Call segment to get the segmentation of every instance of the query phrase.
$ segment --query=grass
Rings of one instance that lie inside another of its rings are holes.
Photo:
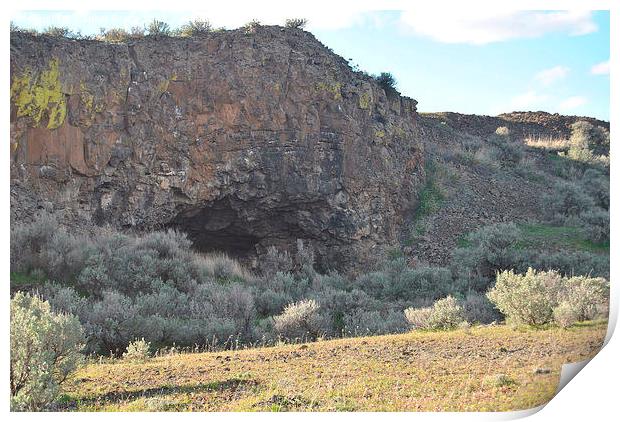
[[[594,243],[586,238],[580,229],[575,227],[555,226],[540,224],[522,224],[518,226],[524,236],[518,246],[525,248],[561,249],[575,250],[603,254],[609,254],[609,242],[603,243]]]
[[[576,227],[559,226],[555,226],[537,223],[517,224],[520,230],[522,235],[516,247],[520,249],[551,250],[563,250],[580,251],[601,254],[609,254],[609,242],[603,243],[595,243],[587,239],[582,230]],[[463,234],[457,241],[457,246],[461,248],[471,247],[472,245],[468,238],[468,234]]]
[[[373,411],[495,411],[531,408],[550,401],[556,391],[562,363],[586,360],[600,349],[606,330],[606,322],[595,322],[564,330],[555,328],[545,330],[513,329],[507,326],[480,327],[446,332],[415,332],[398,335],[343,339],[299,345],[287,345],[268,348],[159,357],[140,364],[116,360],[106,363],[92,363],[82,369],[65,384],[58,410],[99,411]]]
[[[45,279],[43,276],[33,275],[25,273],[19,272],[10,272],[10,285],[12,289],[31,287],[29,286],[37,285],[41,284]]]
[[[415,210],[413,219],[411,223],[412,231],[405,242],[405,246],[410,246],[415,243],[416,237],[423,235],[426,229],[425,219],[435,213],[439,210],[444,199],[445,195],[438,181],[439,175],[439,169],[437,164],[429,160],[426,165],[427,169],[427,175],[426,182],[419,194],[418,199],[418,204]]]
[[[524,139],[524,143],[528,146],[534,148],[557,152],[558,151],[565,151],[569,148],[570,144],[569,140],[564,138],[556,138],[548,136],[543,137],[539,136],[531,136]]]

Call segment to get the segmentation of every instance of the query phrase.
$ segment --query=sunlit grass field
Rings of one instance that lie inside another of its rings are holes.
[[[445,332],[415,332],[398,335],[343,339],[311,343],[234,351],[169,355],[138,363],[115,360],[87,365],[65,384],[60,410],[97,411],[501,411],[531,408],[548,402],[556,392],[562,364],[591,358],[600,349],[606,332],[606,321],[581,323],[570,329],[516,329],[503,325],[468,328]]]

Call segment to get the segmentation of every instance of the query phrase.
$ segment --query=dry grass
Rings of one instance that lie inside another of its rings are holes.
[[[569,139],[546,137],[531,136],[524,139],[524,141],[527,146],[534,148],[544,149],[550,151],[564,151],[568,149],[570,145]]]
[[[102,364],[91,364],[84,368],[66,385],[61,407],[66,410],[97,411],[166,411],[453,411],[495,411],[531,408],[549,401],[554,396],[562,363],[584,360],[594,355],[600,349],[606,330],[606,322],[584,324],[570,329],[518,330],[506,326],[480,327],[447,332],[413,332],[409,334],[348,339],[229,352],[190,354],[156,358],[140,365],[118,361]]]

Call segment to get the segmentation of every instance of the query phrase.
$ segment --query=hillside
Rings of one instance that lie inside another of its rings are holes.
[[[108,363],[93,363],[78,372],[65,388],[59,410],[96,411],[393,411],[495,411],[528,409],[548,402],[555,394],[562,364],[591,358],[600,348],[606,331],[606,323],[594,323],[565,330],[514,330],[504,326],[483,327],[447,332],[416,333],[326,341],[316,343],[224,352],[174,355],[154,358],[144,363],[129,363],[118,360]]]
[[[442,265],[448,264],[452,253],[466,235],[481,227],[502,222],[514,222],[530,231],[539,229],[539,234],[545,234],[551,228],[546,225],[549,218],[549,211],[544,203],[545,196],[553,195],[557,183],[579,180],[579,164],[557,154],[567,151],[572,123],[585,121],[609,131],[609,123],[590,118],[536,112],[522,113],[516,112],[495,117],[446,113],[421,114],[420,119],[425,156],[426,179],[416,208],[409,218],[409,228],[403,233],[402,242],[413,261]],[[587,242],[581,234],[583,248],[570,246],[570,238],[564,245],[556,243],[556,248],[568,250],[588,250]],[[498,128],[507,128],[509,135],[503,138],[495,133]],[[572,238],[581,236],[573,231]],[[546,147],[554,142],[555,148]]]
[[[417,101],[399,94],[389,73],[373,76],[359,71],[300,27],[263,26],[254,22],[236,30],[212,30],[203,24],[201,31],[130,34],[117,30],[89,38],[11,31],[11,203],[11,351],[11,408],[21,410],[515,410],[543,404],[553,396],[562,363],[590,358],[601,345],[609,312],[610,242],[610,123],[587,117],[520,111],[494,116],[417,112]],[[40,366],[30,362],[32,345],[40,346]],[[87,355],[89,364],[65,382],[64,375],[77,368]],[[127,356],[140,355],[145,362],[130,362]]]

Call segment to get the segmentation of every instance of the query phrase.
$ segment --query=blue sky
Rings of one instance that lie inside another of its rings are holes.
[[[339,54],[369,73],[390,72],[396,77],[398,88],[403,94],[417,99],[419,111],[447,111],[494,115],[502,112],[535,110],[592,116],[609,121],[609,53],[610,47],[609,12],[524,11],[454,10],[447,12],[440,7],[432,9],[381,12],[345,10],[340,13],[324,13],[316,8],[292,15],[284,11],[249,8],[241,12],[237,9],[224,9],[208,12],[160,11],[141,11],[17,12],[11,19],[20,27],[42,29],[50,25],[65,26],[86,34],[98,32],[100,27],[130,27],[144,24],[155,18],[166,21],[172,26],[178,26],[193,18],[207,18],[216,26],[235,28],[254,18],[266,24],[281,24],[287,16],[306,16],[309,20],[308,29],[322,42]]]

